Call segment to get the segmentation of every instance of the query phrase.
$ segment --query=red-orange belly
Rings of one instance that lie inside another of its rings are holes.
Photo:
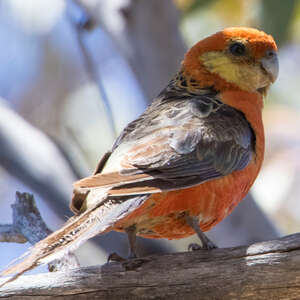
[[[128,216],[116,224],[113,230],[122,231],[127,227],[135,224],[137,230],[137,234],[149,238],[160,238],[177,239],[186,237],[195,233],[186,223],[184,216],[188,214],[192,216],[198,216],[199,220],[199,225],[202,231],[207,231],[219,222],[230,213],[237,204],[244,198],[254,181],[258,173],[260,166],[253,162],[241,171],[236,171],[231,174],[219,179],[208,181],[195,187],[151,195],[143,205]]]

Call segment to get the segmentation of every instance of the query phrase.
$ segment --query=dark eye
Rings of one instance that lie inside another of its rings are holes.
[[[233,44],[232,44],[229,49],[231,53],[235,56],[241,56],[245,54],[246,50],[245,46],[241,43],[237,42]]]

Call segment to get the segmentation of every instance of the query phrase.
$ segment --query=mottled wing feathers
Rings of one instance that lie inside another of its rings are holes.
[[[113,147],[113,151],[126,150],[122,155],[119,172],[99,174],[86,178],[75,183],[75,187],[81,188],[106,187],[111,186],[110,195],[122,195],[145,194],[183,188],[198,184],[211,179],[223,176],[237,170],[243,169],[249,162],[253,155],[255,139],[251,128],[242,113],[229,106],[222,103],[213,95],[195,95],[189,99],[182,92],[182,98],[174,100],[169,90],[168,94],[171,98],[158,98],[146,111],[141,117],[128,125]]]
[[[197,96],[185,101],[179,100],[161,104],[160,110],[165,110],[158,118],[151,118],[151,114],[145,117],[148,126],[143,130],[142,126],[136,125],[136,129],[130,131],[120,142],[131,144],[121,163],[124,168],[121,172],[131,174],[142,171],[162,179],[199,175],[214,172],[220,175],[225,175],[235,170],[243,169],[250,162],[254,149],[255,137],[249,124],[242,113],[227,105],[221,103],[212,97]]]

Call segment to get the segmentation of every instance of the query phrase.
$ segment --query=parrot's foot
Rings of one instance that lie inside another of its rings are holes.
[[[188,246],[188,250],[193,250],[191,251],[203,249],[206,250],[210,250],[218,247],[211,241],[209,239],[201,230],[198,223],[199,223],[197,217],[186,216],[186,221],[188,225],[192,227],[199,238],[201,242],[202,245],[199,245],[195,243],[193,243]]]
[[[130,261],[137,258],[136,243],[136,229],[134,225],[131,226],[125,229],[126,234],[127,233],[129,245],[129,255],[127,259],[126,259],[122,257],[116,253],[111,253],[108,258],[107,262],[125,262]]]
[[[135,270],[141,266],[145,263],[150,261],[150,259],[142,258],[137,258],[133,259],[129,259],[123,262],[122,265],[127,271],[130,271]]]
[[[123,262],[127,260],[116,253],[114,253],[116,252],[112,253],[108,256],[107,263],[112,262]]]
[[[139,267],[146,262],[150,261],[149,259],[143,258],[139,258],[131,256],[128,257],[128,259],[126,259],[122,257],[116,253],[113,253],[109,255],[107,262],[117,262],[121,263],[125,270],[129,271],[130,270],[135,270]]]
[[[111,253],[108,257],[107,262],[122,262],[133,259],[135,259],[138,257],[132,252],[131,251],[127,259],[121,256],[114,252],[115,253]]]
[[[218,248],[216,245],[207,238],[208,240],[208,242],[204,245],[203,246],[196,243],[192,243],[188,245],[188,250],[191,251],[205,250],[209,250],[213,249]]]

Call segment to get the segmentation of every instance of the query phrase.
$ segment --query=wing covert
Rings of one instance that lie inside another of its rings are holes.
[[[109,194],[121,196],[152,193],[189,187],[210,180],[224,176],[232,172],[245,168],[251,160],[255,152],[255,135],[243,113],[221,102],[216,94],[210,90],[205,90],[198,94],[194,94],[182,92],[180,97],[172,95],[172,90],[161,94],[169,97],[158,97],[139,118],[129,124],[123,131],[113,147],[111,157],[100,166],[105,165],[103,172],[76,182],[74,186],[83,191],[83,198],[87,197],[84,193],[91,188],[101,187],[110,188]],[[80,199],[80,203],[84,200]]]
[[[151,184],[162,189],[176,189],[198,184],[202,182],[226,175],[234,171],[243,169],[250,161],[255,150],[255,137],[252,129],[242,113],[227,105],[218,103],[217,108],[213,104],[207,105],[208,97],[199,97],[194,99],[182,101],[174,101],[164,107],[165,112],[158,115],[160,119],[149,118],[146,136],[139,134],[141,127],[131,131],[128,136],[123,137],[123,143],[132,143],[121,162],[121,174],[130,174],[147,173],[155,179],[147,182],[147,185]],[[127,187],[137,185],[133,183],[125,186]],[[140,181],[139,186],[144,185]]]

